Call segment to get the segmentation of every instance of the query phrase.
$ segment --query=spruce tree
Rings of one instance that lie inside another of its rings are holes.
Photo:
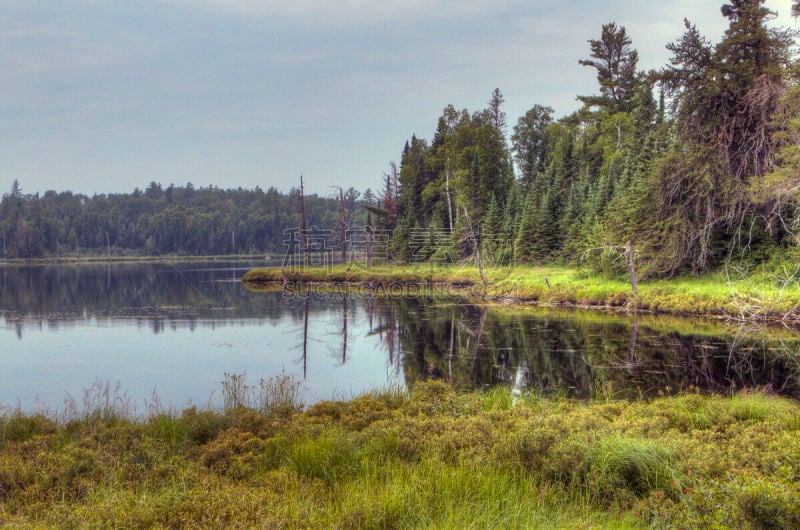
[[[581,65],[593,67],[596,71],[600,90],[600,96],[579,96],[580,100],[590,107],[595,106],[610,112],[629,111],[639,80],[637,72],[638,52],[631,47],[632,42],[623,26],[617,27],[616,22],[602,25],[601,38],[589,40],[591,51],[591,59],[578,61]]]

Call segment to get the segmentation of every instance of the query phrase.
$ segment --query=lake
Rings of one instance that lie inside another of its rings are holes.
[[[85,390],[99,383],[110,383],[141,411],[155,401],[178,410],[190,405],[220,406],[224,374],[246,374],[249,383],[286,373],[301,381],[303,402],[349,398],[371,390],[399,387],[430,378],[444,379],[462,390],[503,385],[515,393],[529,391],[582,399],[611,396],[638,399],[693,389],[705,392],[727,393],[747,387],[765,388],[800,399],[798,356],[800,336],[787,330],[750,330],[708,322],[649,316],[624,316],[598,311],[566,311],[472,306],[447,297],[411,296],[374,297],[336,291],[307,294],[304,290],[251,292],[238,279],[250,268],[266,264],[262,261],[26,266],[0,267],[0,315],[0,404],[28,411],[61,411],[68,398],[80,402]]]

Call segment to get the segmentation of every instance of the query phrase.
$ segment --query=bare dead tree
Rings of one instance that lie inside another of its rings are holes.
[[[373,226],[368,224],[365,229],[366,233],[365,249],[367,262],[367,267],[372,269],[373,263],[373,256],[374,248],[373,250],[374,231]]]
[[[450,185],[450,177],[449,158],[448,160],[448,167],[445,172],[445,179],[446,186],[445,193],[447,201],[448,211],[448,217],[450,233],[452,234],[454,229],[453,216],[453,212],[451,200]]]
[[[632,253],[632,246],[630,240],[626,242],[625,248],[625,252],[626,260],[632,291],[635,296],[638,296],[638,287],[634,265]]]
[[[347,241],[346,239],[347,227],[344,202],[343,191],[342,187],[338,186],[331,186],[334,188],[338,189],[339,193],[340,211],[340,232],[341,254],[341,262],[346,265],[347,262]]]
[[[399,170],[396,161],[389,161],[390,168],[390,172],[391,180],[394,190],[394,199],[395,205],[399,199],[399,192],[400,194],[399,185]]]
[[[598,251],[611,250],[618,253],[618,256],[624,256],[626,261],[627,268],[633,294],[638,297],[638,283],[634,263],[634,253],[631,241],[627,241],[624,246],[605,246],[588,249],[581,254],[581,260],[585,260],[590,253]],[[549,281],[545,278],[548,288],[550,287]]]
[[[478,266],[481,279],[485,288],[489,283],[485,273],[481,255],[479,242],[474,230],[467,208],[463,206],[463,211],[470,231],[469,238],[473,247],[473,252]]]
[[[301,220],[301,237],[304,268],[307,268],[309,264],[308,250],[308,240],[307,223],[304,199],[304,191],[303,176],[301,172],[300,179],[300,198]]]

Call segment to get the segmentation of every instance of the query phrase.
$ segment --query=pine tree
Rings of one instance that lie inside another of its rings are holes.
[[[10,195],[14,198],[17,199],[21,198],[22,193],[22,190],[19,183],[17,179],[15,179],[12,184]]]
[[[578,61],[581,65],[593,67],[596,71],[600,90],[600,96],[579,96],[580,100],[588,106],[596,106],[611,112],[629,111],[639,80],[637,72],[638,52],[631,47],[632,42],[626,31],[625,27],[619,27],[613,22],[602,26],[601,38],[589,40],[592,59]]]
[[[506,114],[502,109],[502,105],[504,104],[505,100],[499,88],[495,88],[490,99],[488,109],[493,126],[503,135],[505,135],[506,123]]]
[[[721,42],[712,47],[687,20],[685,36],[667,47],[673,52],[671,64],[661,72],[662,85],[673,100],[678,142],[669,159],[660,164],[654,184],[658,188],[651,198],[661,208],[658,216],[651,216],[651,240],[663,258],[659,271],[670,273],[685,265],[694,271],[706,268],[730,253],[739,240],[741,227],[753,224],[766,214],[748,198],[747,190],[753,178],[759,178],[768,171],[774,156],[775,116],[784,87],[783,76],[791,58],[792,34],[787,31],[767,28],[766,23],[772,15],[761,0],[736,0],[722,7],[722,13],[730,22]]]

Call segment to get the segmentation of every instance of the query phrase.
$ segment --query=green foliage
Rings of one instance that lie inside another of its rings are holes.
[[[719,43],[711,43],[687,20],[684,36],[667,46],[673,57],[663,70],[646,73],[637,71],[638,55],[625,28],[612,23],[603,25],[600,38],[590,40],[590,58],[579,62],[596,70],[599,95],[580,97],[584,107],[554,122],[551,108],[537,104],[518,120],[511,137],[518,178],[510,178],[508,151],[489,110],[472,114],[446,107],[430,146],[414,137],[404,151],[405,188],[401,194],[401,229],[396,232],[396,251],[406,248],[416,228],[449,228],[446,198],[451,197],[459,214],[466,207],[480,237],[485,257],[498,263],[573,261],[587,258],[597,270],[610,270],[601,253],[586,250],[634,243],[644,277],[670,276],[685,270],[697,274],[733,259],[750,259],[754,252],[778,252],[797,241],[798,129],[797,54],[792,46],[796,32],[767,26],[772,15],[761,0],[738,0],[721,7],[729,25]],[[459,258],[470,256],[475,249],[459,231],[468,229],[465,219],[456,219]],[[448,177],[452,188],[450,195],[443,190]],[[497,245],[498,233],[507,244]]]
[[[403,150],[400,172],[401,191],[398,201],[398,223],[392,242],[394,256],[401,261],[416,261],[425,260],[436,254],[438,259],[442,259],[443,248],[456,250],[453,259],[473,254],[473,245],[466,243],[466,235],[474,229],[477,239],[489,241],[486,249],[492,258],[501,257],[510,246],[497,241],[509,241],[504,229],[505,216],[502,210],[507,203],[513,186],[513,169],[503,133],[504,121],[500,107],[503,97],[495,90],[488,110],[471,114],[466,109],[459,112],[451,105],[443,110],[431,145],[413,135]],[[417,240],[420,234],[431,233],[431,229],[445,232],[447,236],[431,242]],[[465,218],[467,214],[472,222],[471,228]],[[455,233],[450,233],[451,221]]]
[[[250,190],[238,189],[223,190],[212,186],[196,189],[190,184],[164,188],[153,181],[143,192],[138,189],[131,193],[88,196],[67,191],[62,192],[48,191],[43,194],[24,194],[18,181],[0,202],[0,245],[6,258],[29,258],[87,254],[102,255],[215,255],[284,252],[285,229],[300,226],[299,189],[291,189],[288,194],[279,193],[275,188]],[[335,227],[339,225],[340,207],[338,199],[307,195],[305,199],[308,226]],[[350,188],[343,193],[346,221],[350,227],[364,226],[366,214],[358,191]]]
[[[198,411],[196,407],[192,407],[183,411],[182,418],[185,425],[188,440],[197,444],[204,444],[216,437],[219,433],[228,428],[231,424],[230,418],[226,416],[218,414],[212,411]]]
[[[618,490],[629,492],[639,497],[656,490],[668,491],[672,488],[676,473],[671,462],[675,460],[673,452],[656,441],[629,437],[614,434],[592,442],[589,450],[588,461],[592,474],[591,492],[601,497],[610,497],[619,496]]]
[[[327,430],[324,434],[316,438],[304,440],[293,446],[289,456],[290,468],[299,474],[314,479],[320,479],[328,485],[332,485],[349,477],[358,472],[358,461],[355,456],[353,445],[346,434],[335,430]]]
[[[800,467],[800,410],[798,403],[752,392],[727,398],[689,394],[646,402],[607,401],[596,403],[528,397],[511,401],[509,389],[461,394],[439,382],[419,384],[409,393],[369,394],[348,402],[321,402],[286,421],[243,408],[224,414],[189,409],[180,418],[161,414],[144,421],[121,420],[111,426],[98,418],[68,426],[44,418],[16,413],[3,419],[4,425],[40,425],[17,429],[26,434],[7,439],[0,457],[0,520],[5,526],[146,527],[331,527],[348,528],[427,527],[587,527],[630,528],[642,526],[792,528],[800,523],[797,471]],[[207,425],[205,439],[193,434],[201,421]]]
[[[29,440],[37,435],[50,434],[54,432],[56,428],[56,424],[51,420],[43,415],[39,414],[31,416],[24,415],[20,412],[13,413],[13,415],[0,419],[0,447],[3,442],[9,441],[14,442],[21,442]]]
[[[599,40],[589,40],[592,60],[581,60],[580,64],[594,68],[597,72],[597,79],[600,86],[600,96],[578,97],[588,106],[598,106],[610,112],[629,111],[631,103],[639,81],[637,70],[638,52],[631,48],[631,41],[624,27],[618,27],[614,22],[602,25],[602,34]]]

